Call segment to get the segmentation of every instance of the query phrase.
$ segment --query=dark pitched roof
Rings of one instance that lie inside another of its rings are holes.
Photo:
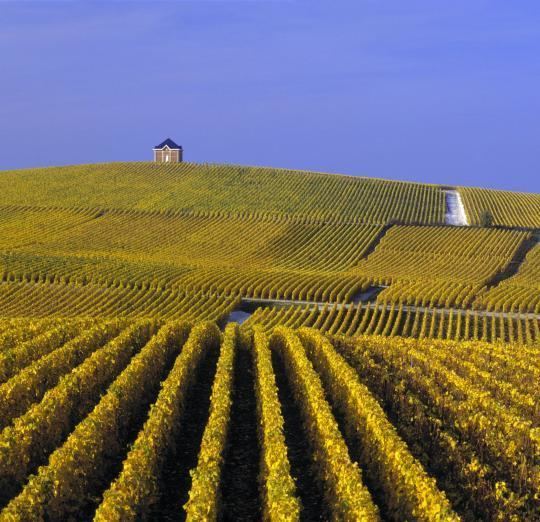
[[[162,149],[166,146],[170,148],[171,149],[182,149],[182,147],[178,145],[172,140],[168,137],[167,139],[155,147],[153,148],[158,149]]]

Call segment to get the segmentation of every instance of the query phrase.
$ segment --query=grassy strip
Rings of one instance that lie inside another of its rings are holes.
[[[119,332],[124,323],[117,321],[107,323],[103,323],[83,332],[79,335],[59,348],[31,364],[0,386],[0,428],[7,426],[13,419],[22,414],[34,403],[40,400],[48,389],[56,385],[61,376],[72,370],[94,351],[108,341]]]
[[[399,436],[377,401],[366,386],[359,380],[356,373],[334,349],[329,340],[315,330],[301,329],[298,334],[314,366],[321,376],[332,399],[344,412],[351,431],[359,441],[362,465],[371,473],[382,486],[389,511],[399,520],[436,521],[456,521],[460,518],[453,512],[447,498],[437,487],[434,479],[428,476],[421,464],[411,455],[407,446]]]
[[[79,366],[61,379],[58,385],[47,392],[40,403],[33,406],[0,434],[0,499],[10,498],[21,485],[28,475],[67,435],[76,421],[88,413],[99,399],[100,393],[128,363],[133,354],[144,344],[150,335],[151,325],[147,322],[140,322],[129,328],[102,348],[98,349]]]
[[[265,519],[271,521],[299,521],[301,505],[295,493],[295,485],[291,472],[283,429],[284,425],[272,363],[269,342],[262,328],[258,326],[254,330],[253,344],[255,364],[255,387],[257,398],[261,445],[262,459],[261,480],[263,491],[263,511]]]
[[[290,329],[279,327],[274,330],[270,340],[270,346],[281,353],[297,401],[301,408],[306,428],[315,454],[314,459],[318,466],[321,479],[324,483],[327,500],[334,518],[341,520],[353,520],[376,521],[380,520],[378,509],[374,503],[369,492],[363,483],[360,469],[351,461],[348,450],[325,396],[321,381],[308,358],[298,337]]]
[[[191,471],[192,481],[188,502],[184,506],[187,520],[200,521],[212,521],[217,520],[219,514],[220,492],[220,485],[224,455],[230,421],[230,416],[236,347],[238,340],[237,324],[229,324],[225,331],[212,390],[209,419],[204,432],[198,459],[197,467]]]
[[[195,370],[207,350],[218,349],[221,335],[216,326],[210,323],[202,323],[194,328],[163,385],[160,393],[143,428],[124,462],[121,474],[104,495],[103,500],[96,513],[94,520],[103,522],[139,520],[148,518],[149,509],[159,496],[159,480],[161,468],[166,455],[169,442],[176,431],[181,420],[186,393],[193,380]]]
[[[130,362],[128,366],[113,383],[90,415],[77,425],[64,444],[51,455],[47,466],[41,467],[36,475],[32,476],[20,495],[13,499],[0,515],[0,521],[64,520],[78,517],[81,507],[87,503],[92,491],[107,472],[109,458],[119,452],[125,441],[123,435],[136,414],[139,404],[161,378],[163,372],[188,335],[189,327],[186,323],[169,323],[162,328]]]

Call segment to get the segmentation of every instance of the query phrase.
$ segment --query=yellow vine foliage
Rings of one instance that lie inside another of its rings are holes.
[[[315,330],[302,329],[298,332],[314,366],[319,372],[334,402],[342,407],[347,419],[349,428],[360,448],[364,465],[383,487],[389,508],[395,517],[406,520],[412,519],[425,522],[458,521],[459,517],[453,512],[445,495],[439,491],[433,478],[427,476],[426,472],[410,453],[405,443],[401,440],[380,406],[368,389],[358,378],[355,372],[334,349],[328,340]]]
[[[292,522],[300,519],[300,504],[295,492],[295,485],[291,473],[283,427],[284,425],[272,363],[269,341],[261,328],[255,327],[252,341],[255,361],[255,370],[257,405],[259,420],[259,433],[261,444],[262,459],[261,479],[263,490],[263,513],[266,521],[288,521]]]
[[[197,467],[190,471],[192,481],[188,501],[184,506],[187,521],[212,521],[218,518],[220,506],[220,482],[229,428],[232,401],[234,369],[238,338],[238,326],[233,323],[227,326],[224,333],[214,381],[211,394],[209,418],[205,428],[198,457]]]
[[[208,350],[217,350],[222,336],[216,326],[210,323],[203,323],[193,328],[162,388],[156,401],[152,407],[148,419],[125,460],[119,477],[105,493],[103,500],[96,513],[95,520],[104,522],[137,520],[148,518],[150,510],[158,495],[158,483],[159,471],[165,457],[167,444],[177,429],[183,408],[187,391],[192,382],[195,370],[202,358]]]
[[[270,346],[279,352],[283,358],[295,396],[302,409],[305,424],[308,430],[311,444],[314,449],[316,462],[319,467],[320,477],[324,484],[329,505],[336,518],[346,520],[357,520],[376,521],[380,519],[379,512],[362,480],[362,475],[358,466],[351,461],[347,448],[325,396],[321,382],[306,355],[299,339],[293,331],[278,326],[274,331],[270,340]]]

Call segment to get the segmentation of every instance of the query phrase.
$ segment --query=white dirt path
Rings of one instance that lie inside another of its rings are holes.
[[[462,202],[460,194],[457,190],[445,190],[446,204],[445,222],[450,225],[459,226],[468,226],[469,224],[466,215],[464,206]]]

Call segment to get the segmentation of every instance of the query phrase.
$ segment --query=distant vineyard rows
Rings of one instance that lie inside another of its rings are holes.
[[[186,163],[163,165],[148,163],[116,163],[4,172],[0,178],[0,189],[3,205],[120,208],[163,211],[179,209],[201,211],[272,213],[283,215],[311,217],[321,220],[352,220],[373,223],[385,223],[390,220],[425,223],[443,223],[445,207],[444,193],[439,187],[432,185],[390,181],[358,177],[349,177],[279,169]]]
[[[478,188],[460,187],[459,190],[471,224],[482,224],[482,217],[485,212],[489,212],[493,219],[494,224],[501,225],[540,229],[540,195],[538,194],[491,190]]]
[[[205,319],[219,321],[225,318],[234,306],[237,299],[199,293],[189,293],[157,287],[134,289],[126,288],[104,287],[96,285],[74,285],[39,283],[24,283],[20,284],[0,284],[0,317],[69,317],[88,316],[106,318],[124,317],[128,318],[141,317],[153,317],[165,319],[182,318],[192,321]]]
[[[49,281],[82,284],[89,282],[107,286],[166,287],[188,292],[270,298],[285,298],[335,302],[347,300],[371,284],[391,285],[378,296],[379,303],[402,303],[425,306],[527,311],[538,310],[538,256],[532,250],[516,276],[486,292],[488,283],[508,266],[518,250],[532,235],[528,232],[475,228],[408,226],[383,227],[375,225],[307,223],[275,218],[271,219],[192,213],[176,215],[126,211],[101,214],[97,211],[35,210],[13,208],[0,211],[0,230],[10,248],[0,252],[0,266],[4,281]]]
[[[476,302],[478,305],[489,310],[501,310],[510,311],[533,312],[540,313],[540,243],[529,252],[516,275],[504,281],[499,285],[479,296]]]
[[[428,338],[447,340],[478,340],[488,342],[504,342],[522,344],[538,344],[540,340],[540,319],[523,316],[510,317],[482,315],[473,311],[425,309],[418,310],[404,309],[403,305],[392,305],[377,307],[365,307],[361,305],[346,307],[331,304],[320,310],[315,307],[307,305],[281,308],[260,308],[248,319],[248,324],[253,325],[258,324],[268,331],[280,325],[292,328],[311,327],[330,335],[353,337],[366,334],[388,336],[412,337],[418,339]]]
[[[494,342],[516,342],[522,344],[530,344],[540,340],[539,321],[533,318],[482,315],[482,312],[468,310],[408,309],[402,304],[379,303],[371,307],[336,302],[328,304],[321,310],[313,305],[259,308],[249,319],[249,324],[261,324],[267,330],[279,325],[292,327],[309,326],[333,335],[357,336],[361,334],[463,340],[473,339]],[[82,286],[57,283],[13,283],[0,285],[0,317],[72,317],[121,318],[152,317],[158,319],[212,320],[222,323],[238,305],[239,297],[233,293],[227,296],[209,292],[187,292],[155,286],[135,289],[97,286],[90,284]]]
[[[368,258],[361,261],[354,269],[358,274],[378,284],[390,285],[390,287],[379,295],[379,301],[396,302],[419,305],[457,307],[468,308],[486,284],[507,266],[522,243],[530,237],[530,233],[484,228],[440,227],[409,227],[395,226],[388,231],[375,250]]]

